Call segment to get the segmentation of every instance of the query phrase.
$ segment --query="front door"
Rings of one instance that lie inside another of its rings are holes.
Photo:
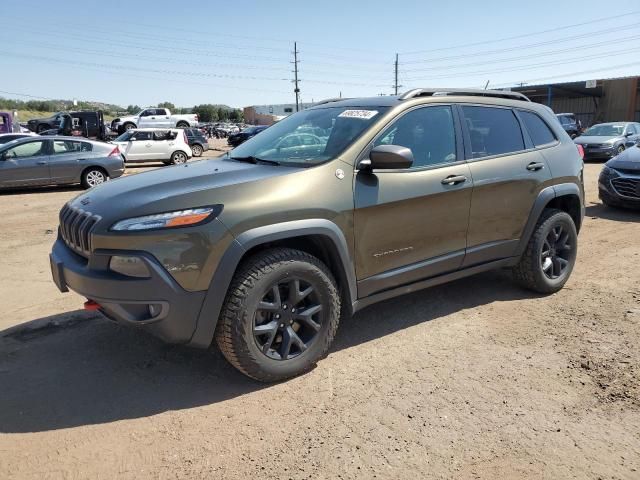
[[[545,187],[551,175],[543,154],[544,148],[557,144],[557,139],[544,120],[535,113],[522,110],[517,114],[510,108],[465,105],[460,107],[470,148],[467,155],[474,183],[469,225],[467,254],[464,263],[465,267],[515,255],[528,218],[540,190]],[[530,133],[525,136],[523,128]]]
[[[354,223],[355,231],[356,271],[358,281],[358,297],[364,297],[380,291],[458,269],[464,258],[473,181],[469,169],[463,157],[461,131],[451,106],[439,105],[418,108],[407,112],[388,126],[374,141],[372,146],[391,144],[411,148],[414,158],[413,167],[402,170],[379,170],[357,172],[354,185],[355,203]]]
[[[152,150],[153,144],[153,136],[151,131],[136,131],[130,140],[126,150],[125,155],[128,161],[141,161],[148,160],[153,158]]]
[[[4,156],[4,160],[0,160],[0,185],[4,187],[31,186],[50,184],[49,164],[48,166],[49,157],[47,149],[47,141],[43,140],[38,140],[20,144],[7,150]]]

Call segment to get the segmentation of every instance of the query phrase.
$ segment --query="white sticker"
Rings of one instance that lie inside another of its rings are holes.
[[[361,119],[368,120],[372,118],[379,112],[375,110],[346,110],[337,116],[339,117],[348,118],[356,118]]]

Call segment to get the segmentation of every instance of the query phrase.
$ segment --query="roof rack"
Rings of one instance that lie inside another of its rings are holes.
[[[504,90],[461,89],[434,89],[419,88],[410,90],[399,96],[400,101],[418,97],[427,96],[475,96],[501,98],[515,100],[520,100],[530,102],[531,100],[522,93]]]
[[[332,98],[330,98],[319,101],[314,103],[313,106],[315,106],[330,103],[339,101],[344,100],[348,100],[348,98],[336,97]]]

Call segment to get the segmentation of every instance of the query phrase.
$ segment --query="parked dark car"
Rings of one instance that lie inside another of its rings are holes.
[[[0,147],[0,188],[50,185],[55,184],[72,184],[79,183],[85,188],[89,188],[124,174],[124,161],[117,146],[101,142],[60,136],[52,137],[31,136],[27,138],[15,140]]]
[[[560,123],[565,131],[569,134],[571,138],[575,138],[581,134],[583,130],[581,121],[577,119],[575,113],[561,113],[556,115]]]
[[[38,133],[55,128],[59,127],[62,120],[62,115],[66,112],[57,112],[49,117],[32,119],[27,122],[27,128],[33,132]]]
[[[616,207],[640,208],[640,147],[636,146],[628,149],[607,162],[604,166],[600,175],[598,183],[599,189],[599,196],[603,203],[609,206]]]
[[[191,148],[194,157],[200,157],[204,151],[209,150],[209,145],[207,139],[203,133],[199,128],[187,128],[183,131],[185,131],[187,138],[188,143]]]
[[[103,111],[80,111],[82,112],[61,113],[58,125],[51,129],[38,132],[42,135],[54,135],[75,136],[101,140],[106,140],[108,137],[107,128],[104,122]]]
[[[588,129],[580,136],[574,139],[575,143],[583,146],[585,159],[609,159],[621,153],[626,149],[640,143],[640,123],[626,122],[612,122],[597,124]]]
[[[234,134],[230,134],[228,138],[228,144],[234,147],[239,145],[266,129],[269,126],[253,126],[245,129],[239,132]]]

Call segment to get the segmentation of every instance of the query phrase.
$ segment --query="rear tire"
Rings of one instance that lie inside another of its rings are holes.
[[[189,124],[187,122],[181,121],[177,123],[176,127],[179,128],[188,128],[189,126]]]
[[[81,176],[81,183],[83,188],[88,189],[106,182],[109,178],[106,172],[102,169],[98,167],[90,167],[83,172]]]
[[[340,297],[336,283],[329,269],[317,258],[305,252],[286,248],[277,248],[261,252],[244,261],[235,274],[228,291],[216,329],[215,338],[222,353],[231,364],[247,376],[262,382],[273,382],[299,375],[308,371],[327,353],[337,331],[340,315]]]
[[[186,163],[188,158],[186,153],[181,151],[175,151],[171,156],[171,163],[175,165],[180,164],[182,164]]]
[[[203,151],[203,147],[197,144],[196,144],[192,146],[191,145],[192,152],[194,157],[199,157],[202,155]]]
[[[535,292],[547,294],[559,291],[568,280],[574,267],[577,253],[577,231],[573,220],[570,215],[563,211],[556,209],[545,209],[542,214],[533,232],[519,263],[513,270],[514,279],[522,286]]]
[[[125,123],[123,126],[123,130],[126,131],[128,131],[136,128],[136,125],[132,123]]]

